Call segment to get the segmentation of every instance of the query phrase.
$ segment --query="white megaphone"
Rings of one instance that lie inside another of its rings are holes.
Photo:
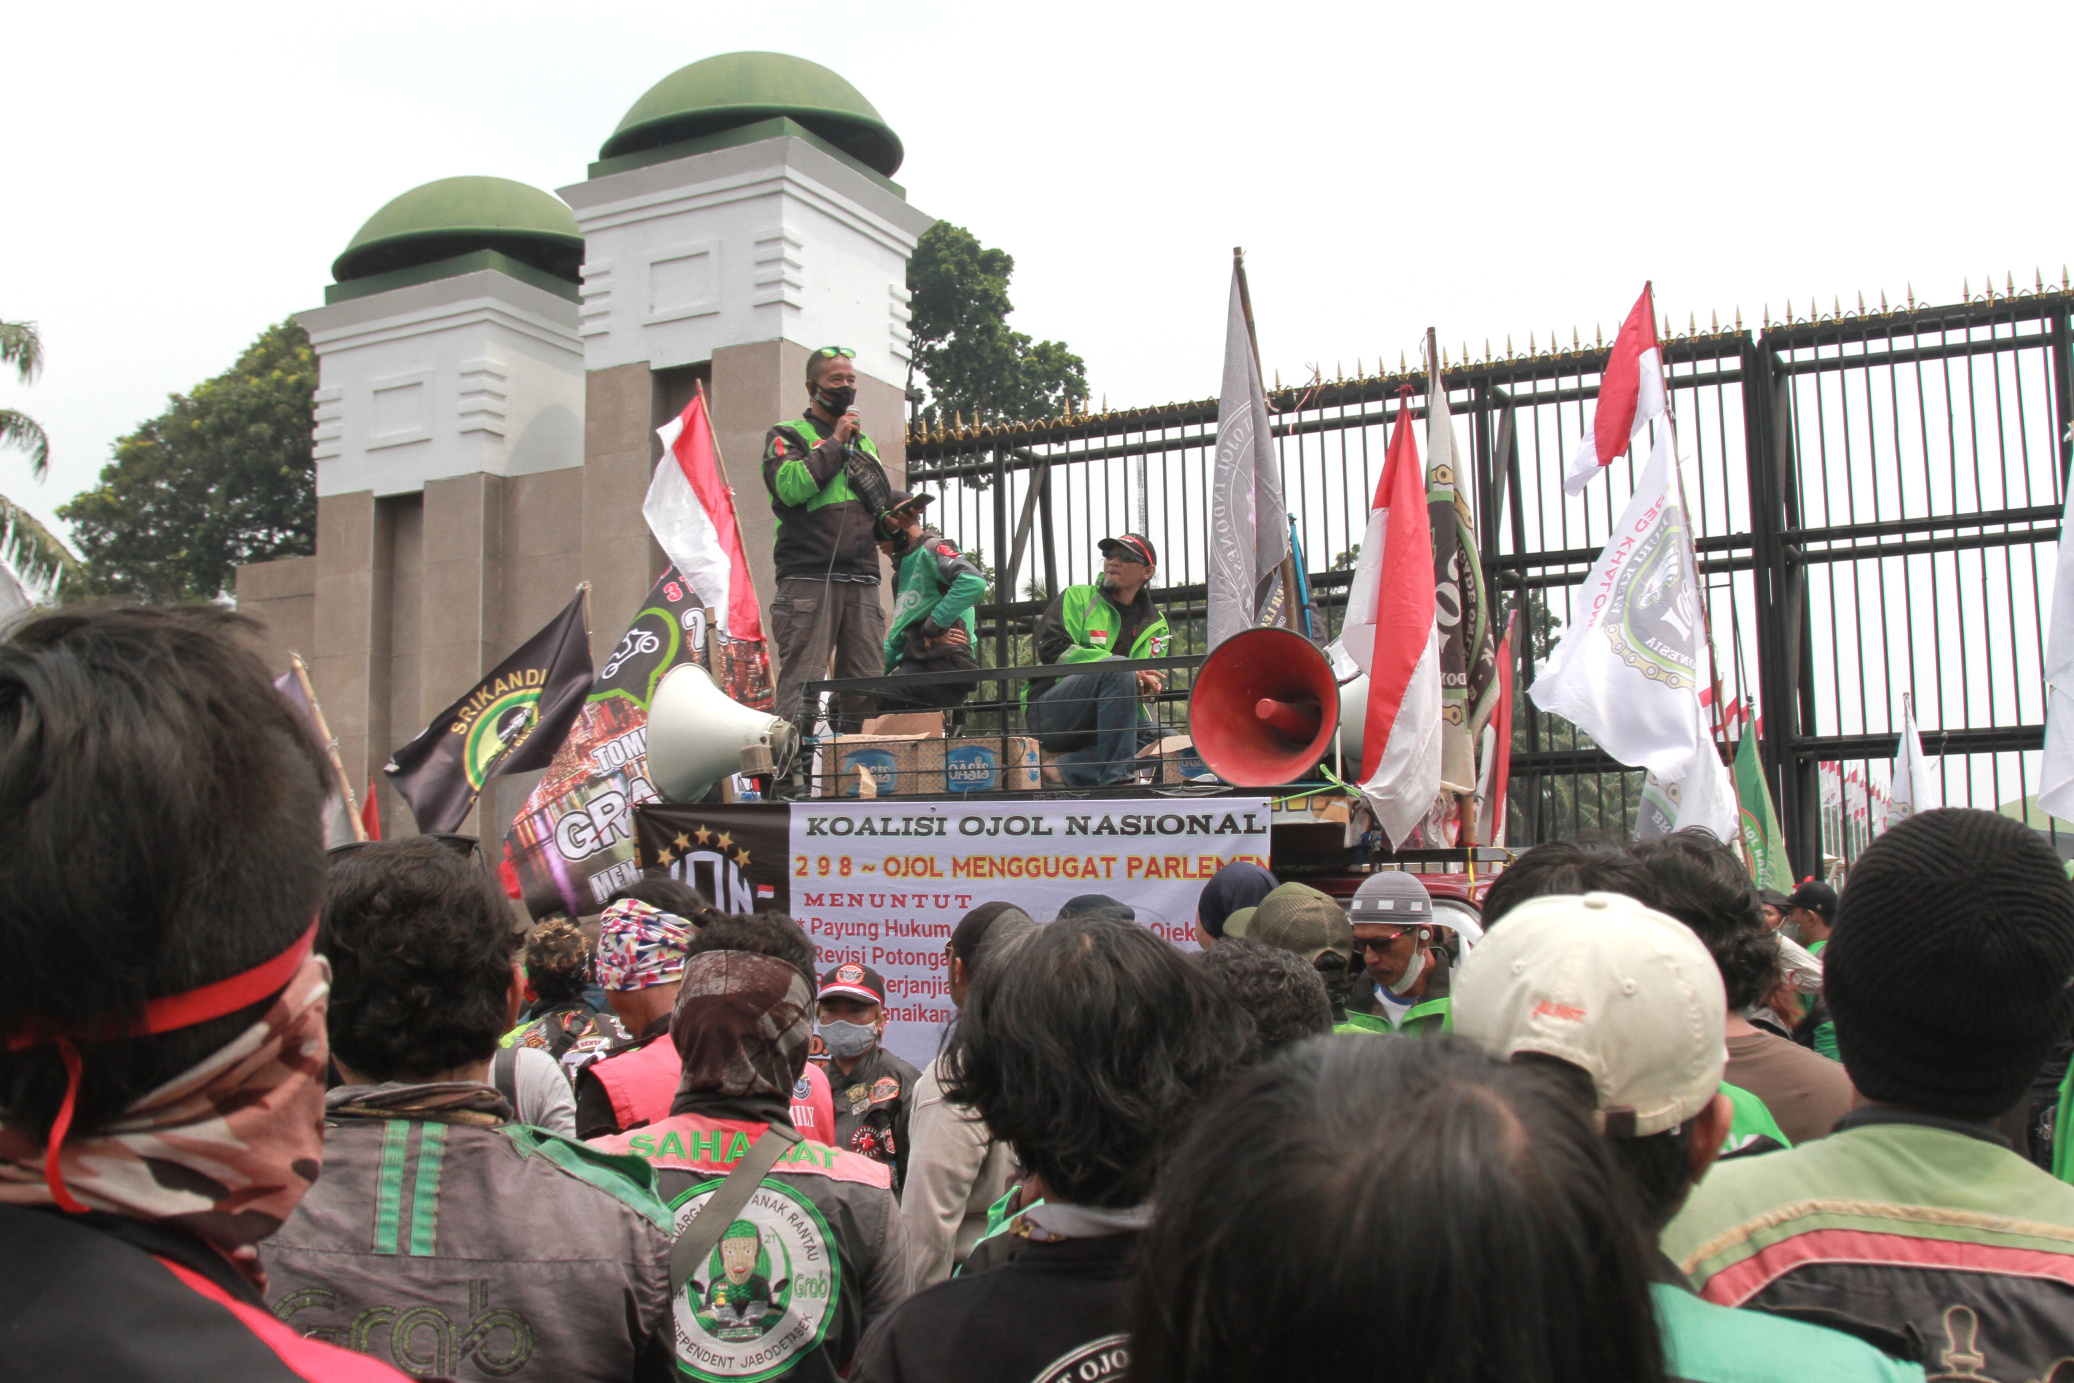
[[[650,782],[667,801],[696,801],[722,779],[743,770],[742,751],[760,746],[769,750],[772,774],[783,775],[797,745],[795,728],[784,719],[741,705],[722,691],[703,667],[686,663],[667,673],[655,690],[648,709],[647,756]]]
[[[1339,687],[1340,702],[1339,733],[1340,750],[1345,774],[1358,775],[1362,761],[1365,725],[1370,682],[1367,674],[1361,674]]]

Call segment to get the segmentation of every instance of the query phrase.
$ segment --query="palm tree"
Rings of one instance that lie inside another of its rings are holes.
[[[54,598],[60,586],[83,575],[77,560],[58,538],[20,507],[0,495],[0,562],[11,568],[29,590],[45,600]],[[43,366],[42,348],[35,323],[0,320],[0,370],[11,365],[22,383],[32,383]],[[0,409],[0,447],[12,446],[29,453],[33,478],[42,481],[48,473],[49,441],[40,423],[15,409]]]

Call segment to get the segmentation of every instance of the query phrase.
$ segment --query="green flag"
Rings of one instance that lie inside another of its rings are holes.
[[[1756,737],[1746,733],[1739,742],[1734,771],[1739,807],[1740,827],[1757,886],[1787,893],[1793,890],[1793,880],[1777,817],[1762,770]]]

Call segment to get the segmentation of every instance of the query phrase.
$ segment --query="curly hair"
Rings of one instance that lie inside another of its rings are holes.
[[[534,992],[539,1000],[549,1004],[569,1002],[580,998],[590,979],[593,948],[577,924],[563,914],[544,919],[527,939],[522,952],[522,960]]]
[[[1238,937],[1228,937],[1195,957],[1195,963],[1218,978],[1253,1019],[1256,1032],[1253,1060],[1259,1060],[1298,1040],[1331,1032],[1334,1021],[1327,983],[1316,967],[1292,952]]]
[[[318,942],[334,970],[327,1026],[333,1053],[358,1075],[378,1081],[411,1081],[492,1057],[506,1027],[514,940],[507,905],[482,868],[423,835],[372,846],[338,860],[328,876]]]
[[[216,606],[68,610],[32,617],[0,644],[0,1008],[15,1025],[40,1019],[74,1028],[136,1014],[147,1001],[222,980],[281,954],[309,927],[322,890],[325,862],[321,816],[330,769],[307,720],[277,691],[249,642],[258,625]],[[86,1044],[73,1124],[75,1134],[92,1134],[140,1097],[218,1050],[251,1025],[273,1000],[271,995],[236,1013],[160,1035]],[[62,1103],[68,1079],[57,1047],[46,1045],[0,1054],[0,1118],[41,1138]]]
[[[1647,870],[1655,886],[1655,896],[1638,900],[1688,925],[1705,945],[1723,977],[1730,1012],[1738,1012],[1760,1003],[1776,981],[1782,960],[1778,938],[1764,929],[1761,901],[1752,877],[1735,852],[1706,833],[1683,831],[1631,846],[1631,854]]]
[[[944,1056],[946,1098],[978,1109],[992,1133],[1013,1146],[1020,1164],[1043,1178],[1052,1196],[1066,1202],[1097,1207],[1130,1207],[1148,1200],[1166,1148],[1189,1111],[1219,1087],[1252,1046],[1253,1022],[1221,982],[1142,926],[1096,915],[1045,924],[1016,946],[1014,965],[981,969]]]

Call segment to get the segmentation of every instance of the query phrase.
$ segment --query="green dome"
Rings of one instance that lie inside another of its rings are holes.
[[[600,150],[600,159],[610,159],[780,116],[791,118],[869,167],[889,177],[905,157],[901,142],[872,105],[846,80],[826,67],[794,56],[765,52],[741,52],[714,56],[677,70],[655,85],[635,103]]]
[[[496,177],[466,176],[438,180],[410,190],[387,203],[364,224],[331,268],[338,283],[483,250],[494,250],[571,282],[579,282],[584,240],[572,212],[563,202],[543,191],[515,181]]]

